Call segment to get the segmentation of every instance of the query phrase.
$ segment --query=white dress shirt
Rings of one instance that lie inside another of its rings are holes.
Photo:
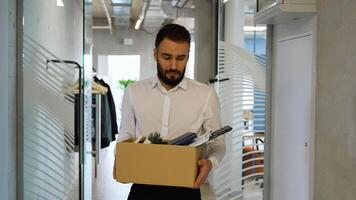
[[[198,134],[203,134],[211,130],[215,130],[221,127],[220,111],[218,98],[214,89],[206,85],[185,77],[177,86],[167,91],[162,85],[157,76],[152,78],[136,82],[128,86],[125,90],[122,105],[122,114],[120,127],[117,141],[119,142],[131,138],[137,138],[141,136],[147,136],[152,132],[156,132],[160,133],[162,138],[169,139],[173,139],[188,132],[194,132]],[[212,161],[214,169],[224,156],[225,148],[223,136],[212,141],[208,146],[208,159]]]

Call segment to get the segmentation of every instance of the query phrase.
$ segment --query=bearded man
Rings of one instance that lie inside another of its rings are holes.
[[[185,77],[185,71],[189,56],[189,51],[191,39],[190,34],[184,27],[176,24],[167,24],[160,29],[156,37],[154,52],[154,57],[157,63],[157,76],[131,84],[125,89],[122,106],[122,114],[120,127],[117,141],[120,142],[130,138],[138,138],[142,136],[147,136],[152,132],[159,132],[161,136],[167,139],[172,139],[188,132],[193,132],[199,134],[203,134],[211,130],[215,130],[221,128],[221,124],[219,102],[217,95],[213,88]],[[220,137],[209,143],[206,157],[198,161],[199,170],[194,189],[179,187],[133,184],[128,198],[129,200],[152,199],[158,200],[159,199],[170,200],[179,199],[200,200],[201,196],[199,187],[204,183],[210,172],[213,168],[216,168],[223,157],[225,152],[225,147],[223,137]],[[114,166],[114,179],[115,177],[115,164]]]

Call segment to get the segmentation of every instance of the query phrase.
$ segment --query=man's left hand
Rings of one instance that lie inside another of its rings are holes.
[[[195,187],[198,188],[205,182],[208,176],[208,175],[212,168],[212,162],[210,160],[206,159],[201,159],[198,161],[199,173],[195,183]]]

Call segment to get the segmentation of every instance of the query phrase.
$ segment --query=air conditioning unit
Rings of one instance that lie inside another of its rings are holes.
[[[256,4],[257,11],[255,15],[255,24],[280,24],[287,23],[292,20],[296,20],[312,15],[316,13],[316,0],[257,0]]]

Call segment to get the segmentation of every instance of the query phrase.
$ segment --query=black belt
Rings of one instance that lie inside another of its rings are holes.
[[[128,197],[128,200],[201,200],[201,198],[200,189],[193,189],[181,187],[162,186],[152,185],[137,184],[133,184],[130,193]]]

